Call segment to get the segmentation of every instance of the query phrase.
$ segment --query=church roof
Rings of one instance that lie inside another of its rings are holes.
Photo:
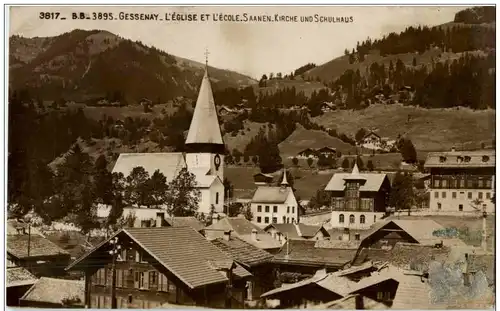
[[[112,173],[123,173],[126,178],[129,175],[135,167],[141,166],[148,172],[150,176],[158,169],[167,178],[167,182],[171,182],[186,165],[184,157],[182,153],[121,153],[115,164]]]
[[[195,108],[187,137],[185,143],[188,144],[214,144],[223,145],[223,142],[219,124],[212,90],[207,70],[206,69],[202,80]]]

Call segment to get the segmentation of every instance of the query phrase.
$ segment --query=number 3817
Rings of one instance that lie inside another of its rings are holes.
[[[39,19],[58,19],[60,15],[60,13],[56,12],[40,12],[39,15]]]

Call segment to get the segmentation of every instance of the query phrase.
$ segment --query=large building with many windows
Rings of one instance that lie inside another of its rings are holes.
[[[465,151],[457,151],[453,150],[449,152],[433,152],[428,154],[425,164],[425,168],[429,170],[431,175],[431,189],[429,207],[431,211],[452,212],[481,212],[484,210],[489,213],[494,212],[494,206],[492,199],[494,194],[495,174],[495,150]]]
[[[386,211],[386,204],[391,187],[390,182],[386,174],[370,173],[360,173],[356,163],[351,173],[335,173],[324,190],[332,193],[332,199],[331,203],[332,213],[331,224],[333,228],[367,229],[383,217]]]

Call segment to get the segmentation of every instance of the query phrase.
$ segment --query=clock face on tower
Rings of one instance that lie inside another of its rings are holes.
[[[218,171],[221,163],[221,159],[219,154],[216,154],[214,158],[214,162],[216,171]]]

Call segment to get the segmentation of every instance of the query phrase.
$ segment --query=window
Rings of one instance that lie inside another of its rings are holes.
[[[452,198],[455,199],[456,199],[456,192],[452,192]]]
[[[150,271],[149,274],[149,287],[158,287],[158,273],[154,271]]]
[[[442,198],[446,198],[446,192],[442,192]]]
[[[439,193],[437,190],[434,194],[435,198],[439,198]]]
[[[362,215],[360,217],[360,223],[363,224],[365,223],[365,217],[366,216]]]
[[[215,204],[219,204],[219,194],[220,193],[216,192],[215,200]]]
[[[344,216],[345,215],[341,214],[339,216],[339,223],[344,223]]]
[[[265,206],[265,211],[267,214],[270,210],[269,206]]]
[[[374,224],[376,221],[376,215],[374,215]]]
[[[384,294],[384,292],[377,292],[377,300],[383,300]]]
[[[286,223],[286,216],[283,216],[282,220],[283,218],[283,223]]]
[[[162,274],[160,274],[158,282],[158,291],[168,292],[169,290],[169,283],[170,283],[166,276]]]
[[[434,179],[434,188],[439,188],[440,186],[440,180],[436,179]]]
[[[265,217],[265,220],[264,221],[266,224],[269,223],[269,217]]]
[[[102,268],[98,270],[95,275],[95,283],[98,285],[106,285],[107,277],[107,270],[106,268]]]
[[[437,206],[438,210],[441,210],[442,206],[441,203],[437,203]]]
[[[467,188],[470,189],[474,188],[473,184],[473,180],[469,179],[467,181]]]
[[[141,227],[151,227],[151,220],[141,220]]]
[[[140,250],[139,250],[137,251],[136,252],[136,262],[147,263],[147,261],[145,259],[145,255],[144,251]]]
[[[288,216],[287,219],[286,223],[289,223],[290,222],[290,218]]]
[[[488,192],[486,192],[486,199],[490,199],[491,198],[491,194]]]
[[[478,188],[484,188],[484,180],[480,178],[479,180],[478,178]]]
[[[292,206],[292,213],[295,213],[295,206]]]
[[[273,206],[273,213],[277,213],[278,211],[278,206]]]
[[[482,192],[478,192],[478,199],[483,199],[483,193]]]
[[[439,162],[444,163],[442,162],[446,162],[446,157],[440,156],[439,158]]]
[[[472,199],[472,192],[468,192],[468,199]]]
[[[126,261],[127,259],[127,250],[124,248],[122,248],[118,256],[117,257],[117,261]]]
[[[257,218],[257,222],[260,223],[261,223],[261,218],[259,215]]]
[[[458,206],[459,211],[463,211],[463,205],[461,204],[459,204],[459,208]]]
[[[125,272],[124,270],[116,269],[115,280],[116,287],[126,287],[124,283],[125,277]]]
[[[361,234],[357,233],[355,235],[355,240],[359,240],[358,241],[360,240],[360,235]]]
[[[295,220],[292,216],[291,222],[294,223],[295,223]]]
[[[290,213],[290,206],[287,206],[287,213]]]
[[[443,179],[442,182],[442,188],[447,188],[448,186],[448,181],[445,179]]]
[[[140,288],[145,288],[145,283],[146,285],[145,278],[145,273],[143,272],[135,272],[134,285],[135,289],[136,288],[142,289]]]
[[[131,304],[133,300],[132,296],[130,293],[128,296],[128,303]]]
[[[273,217],[272,219],[272,223],[275,224],[277,223],[277,217]]]
[[[492,181],[489,179],[487,179],[486,182],[486,188],[490,189],[492,186]]]
[[[351,214],[349,217],[349,222],[352,223],[350,224],[355,223],[355,216]]]
[[[465,188],[465,179],[460,179],[460,188]]]
[[[259,205],[257,207],[257,212],[262,212],[262,207],[263,206]]]
[[[464,161],[466,162],[470,162],[471,158],[470,156],[465,156]]]

